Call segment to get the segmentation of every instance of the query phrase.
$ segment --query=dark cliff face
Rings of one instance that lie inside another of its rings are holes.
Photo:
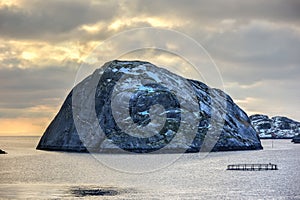
[[[270,118],[266,115],[263,115],[258,114],[250,116],[251,123],[259,134],[260,138],[280,138],[284,139],[285,138],[289,138],[289,139],[294,137],[298,134],[300,133],[300,123],[286,117],[278,116]]]
[[[46,130],[36,149],[87,152],[119,152],[152,153],[216,151],[263,149],[258,136],[252,125],[246,113],[237,106],[229,96],[220,90],[211,88],[198,81],[185,79],[164,69],[155,66],[148,62],[132,61],[113,61],[106,64],[73,88],[63,104],[59,112]]]

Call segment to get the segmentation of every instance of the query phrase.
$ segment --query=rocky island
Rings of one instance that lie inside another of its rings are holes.
[[[291,139],[293,138],[300,133],[300,122],[295,121],[286,117],[278,116],[277,116],[270,118],[266,115],[259,114],[255,114],[255,115],[250,116],[251,123],[259,134],[260,138],[265,139],[271,138],[276,139],[274,138],[281,139]]]
[[[74,87],[67,97],[58,113],[48,127],[40,140],[37,149],[42,150],[72,151],[79,152],[117,152],[152,153],[215,151],[244,150],[263,149],[260,140],[247,115],[239,106],[234,103],[230,96],[218,89],[211,88],[203,83],[195,80],[186,79],[167,70],[156,66],[148,62],[136,61],[121,61],[115,60],[107,63]]]

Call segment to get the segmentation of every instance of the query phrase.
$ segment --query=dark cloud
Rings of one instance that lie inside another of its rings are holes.
[[[237,24],[243,24],[248,23],[252,20],[263,20],[278,23],[300,23],[300,2],[296,0],[282,0],[264,1],[260,0],[252,1],[244,1],[234,0],[224,1],[220,0],[214,1],[184,1],[176,0],[171,2],[167,0],[161,1],[125,1],[120,3],[116,1],[82,1],[78,0],[70,1],[69,0],[37,1],[27,0],[22,2],[22,7],[4,7],[0,8],[0,35],[7,38],[58,41],[75,38],[79,40],[90,39],[105,39],[114,32],[107,29],[111,22],[116,19],[137,17],[160,17],[172,21],[180,20],[187,25],[191,25],[194,30],[201,30],[203,25],[216,26],[219,21],[226,19],[235,19]],[[96,24],[103,21],[104,25],[95,35],[78,29],[82,25]],[[150,24],[140,24],[133,24],[134,27]],[[130,28],[125,25],[121,29]],[[187,27],[178,27],[178,29],[184,29]]]
[[[287,65],[292,66],[290,65],[296,66],[300,62],[300,58],[298,54],[300,51],[300,33],[289,27],[283,26],[276,27],[274,24],[260,24],[258,21],[247,26],[244,26],[235,30],[229,30],[223,33],[219,33],[215,34],[210,41],[207,41],[208,45],[207,46],[208,50],[217,58],[227,61],[238,63],[242,65],[261,68],[262,67],[273,68],[284,67]]]
[[[255,19],[260,19],[273,21],[300,22],[300,2],[297,0],[274,0],[270,1],[256,0],[250,1],[230,0],[226,1],[220,0],[213,1],[205,0],[194,0],[184,1],[178,0],[170,1],[166,0],[160,1],[137,1],[139,0],[129,3],[131,9],[133,9],[142,14],[163,16],[171,18],[186,18],[187,20],[196,22],[202,24],[202,22],[206,22],[227,19],[235,19],[241,21],[247,21]]]
[[[108,20],[114,17],[118,9],[118,4],[112,1],[108,2],[104,1],[94,5],[91,1],[81,1],[77,0],[73,1],[65,0],[62,1],[55,0],[51,1],[23,1],[23,7],[4,7],[0,8],[0,35],[3,37],[21,39],[33,39],[31,40],[47,38],[54,40],[55,36],[63,35],[70,32],[84,24],[92,24],[94,23]]]
[[[61,103],[71,89],[74,83],[76,72],[76,68],[70,67],[63,67],[49,66],[45,68],[32,68],[28,69],[12,68],[0,68],[0,108],[9,108],[13,109],[20,108],[26,108],[41,105],[48,105],[53,106]],[[55,101],[49,101],[49,99],[55,99]]]

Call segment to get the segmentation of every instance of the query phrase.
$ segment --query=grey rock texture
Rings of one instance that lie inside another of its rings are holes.
[[[46,130],[36,149],[84,152],[123,152],[146,153],[192,152],[207,151],[252,150],[262,148],[259,138],[248,117],[244,111],[237,106],[229,96],[220,90],[211,88],[201,82],[187,79],[172,73],[165,69],[157,67],[151,63],[138,61],[119,61],[115,60],[107,63],[74,87],[67,97],[60,110]]]
[[[290,139],[294,137],[298,134],[300,133],[300,123],[291,119],[287,118],[288,117],[277,116],[270,118],[266,115],[257,114],[250,116],[251,123],[259,134],[260,138],[271,138],[286,139]]]

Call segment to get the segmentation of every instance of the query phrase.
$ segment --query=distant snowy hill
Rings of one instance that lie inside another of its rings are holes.
[[[300,122],[295,121],[286,117],[278,116],[277,116],[270,118],[266,115],[257,114],[250,116],[251,123],[259,134],[260,138],[292,138],[300,133]]]

